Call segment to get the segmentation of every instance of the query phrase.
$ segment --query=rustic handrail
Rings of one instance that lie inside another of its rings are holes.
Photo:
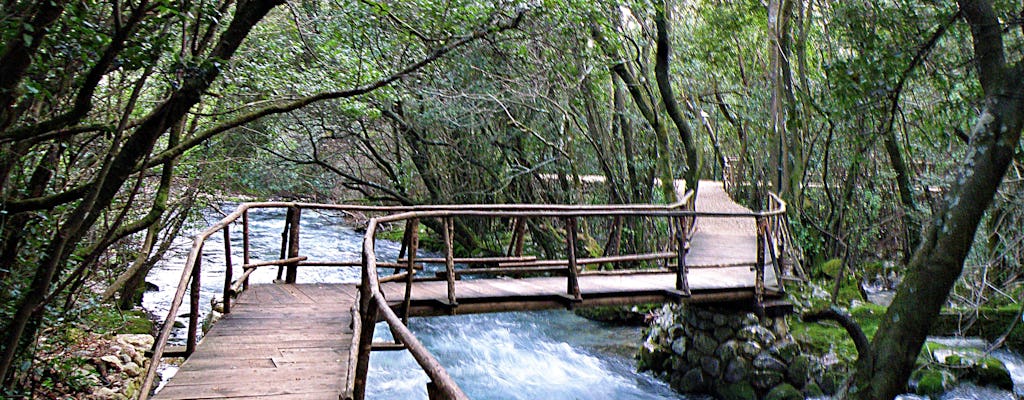
[[[387,222],[416,221],[431,218],[449,221],[455,217],[505,217],[516,218],[517,224],[524,218],[560,218],[566,221],[568,248],[567,296],[579,300],[580,296],[576,272],[578,261],[575,257],[574,219],[579,217],[662,216],[679,220],[680,229],[677,246],[680,250],[677,287],[685,296],[689,294],[685,276],[685,245],[695,226],[696,217],[738,218],[754,218],[760,227],[762,222],[783,215],[786,211],[786,203],[773,194],[773,203],[768,210],[736,213],[700,212],[693,209],[691,200],[693,192],[689,191],[682,202],[668,206],[649,206],[630,208],[601,207],[597,209],[574,207],[560,207],[556,210],[539,207],[522,208],[515,206],[506,206],[501,209],[481,210],[475,207],[456,209],[417,210],[387,215],[370,220],[364,237],[363,256],[364,265],[359,307],[363,318],[355,377],[355,399],[362,399],[365,394],[365,385],[369,362],[369,353],[372,349],[373,325],[377,320],[377,313],[383,313],[393,332],[399,317],[391,309],[380,288],[381,280],[377,275],[376,253],[374,244],[377,226]],[[425,348],[408,342],[396,332],[396,339],[412,353],[435,386],[440,398],[463,399],[465,395]],[[765,240],[771,249],[773,265],[780,290],[782,286],[779,264],[770,238],[775,229],[758,229],[759,248],[756,290],[759,302],[764,292]],[[401,279],[407,281],[404,299],[400,299],[403,314],[408,315],[410,302],[409,293],[414,271],[403,272]],[[446,257],[446,278],[448,282],[448,300],[453,306],[456,302],[450,255]],[[446,221],[444,239],[446,247],[452,246]],[[416,258],[411,249],[404,260],[409,263]],[[445,254],[451,254],[448,247]],[[537,261],[536,266],[545,262]],[[493,271],[503,271],[494,267]]]
[[[678,229],[679,275],[685,285],[685,244],[694,230],[696,218],[749,218],[774,220],[786,212],[786,203],[772,193],[770,210],[754,212],[724,213],[694,211],[693,191],[687,191],[678,202],[668,205],[553,205],[537,204],[412,206],[370,206],[323,204],[295,202],[264,202],[242,203],[234,211],[196,236],[187,258],[165,323],[157,336],[153,351],[153,361],[148,368],[140,390],[140,399],[147,399],[152,388],[159,360],[165,352],[167,341],[173,328],[173,321],[191,284],[192,307],[196,309],[203,245],[210,236],[222,231],[225,237],[226,262],[230,263],[230,224],[242,219],[243,252],[242,277],[231,284],[231,274],[225,277],[224,291],[225,311],[230,311],[230,295],[248,286],[248,274],[257,267],[272,265],[317,265],[298,255],[298,247],[291,248],[278,260],[254,263],[250,262],[248,210],[260,208],[275,208],[327,210],[386,214],[382,217],[371,218],[364,241],[364,254],[361,262],[341,262],[337,265],[362,266],[359,310],[368,322],[371,313],[375,323],[379,315],[391,324],[396,336],[413,354],[441,393],[450,398],[466,398],[442,368],[440,372],[429,372],[436,362],[415,338],[406,337],[407,328],[394,325],[391,317],[400,318],[390,308],[379,289],[378,267],[372,245],[377,224],[415,218],[441,218],[445,223],[445,240],[449,248],[445,261],[449,286],[449,301],[455,304],[453,258],[450,253],[453,231],[452,217],[582,218],[587,217],[666,217],[677,221],[674,226]],[[785,233],[769,224],[763,235],[759,235],[759,240],[773,240],[781,246]],[[189,348],[194,350],[197,309],[191,311]],[[361,335],[357,335],[361,358],[365,346],[367,362],[372,336],[364,342]],[[362,377],[356,376],[356,392],[365,390],[365,369]],[[523,246],[514,242],[509,245],[510,254],[514,247]],[[413,268],[414,255],[405,260]],[[773,253],[772,260],[777,272],[779,267]],[[411,269],[405,273],[414,276],[415,270]],[[373,332],[371,322],[365,331]],[[757,268],[763,271],[763,260]]]

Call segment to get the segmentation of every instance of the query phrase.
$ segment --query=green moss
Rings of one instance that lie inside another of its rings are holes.
[[[744,381],[734,383],[725,385],[720,385],[716,390],[719,399],[728,400],[756,400],[758,397],[753,387],[748,383]]]
[[[929,369],[923,369],[914,373],[911,378],[916,393],[921,395],[932,396],[940,394],[952,388],[956,383],[956,378],[948,372],[943,370]]]
[[[390,225],[382,229],[378,228],[375,232],[375,237],[380,240],[387,240],[395,242],[401,242],[404,238],[404,226]]]
[[[809,382],[808,384],[804,386],[802,393],[808,398],[813,398],[822,397],[826,395],[822,390],[817,384],[813,382]]]
[[[834,278],[838,276],[839,272],[843,268],[843,263],[841,259],[835,258],[826,261],[820,265],[815,270],[817,277],[823,277]]]
[[[1006,390],[1013,391],[1013,382],[1010,374],[1003,362],[993,357],[984,357],[979,359],[971,370],[971,373],[979,385],[991,385]]]
[[[661,307],[661,304],[653,303],[649,303],[637,306],[607,306],[580,308],[574,310],[575,314],[588,319],[596,321],[620,325],[641,326],[646,326],[646,316],[650,314],[653,310]]]
[[[857,356],[856,347],[845,329],[834,323],[829,322],[821,323],[806,323],[792,318],[788,321],[792,334],[803,350],[809,354],[822,355],[832,352],[843,362],[853,362]],[[885,312],[885,307],[871,304],[861,304],[850,309],[850,314],[860,326],[869,339],[874,335]]]
[[[949,336],[953,335],[976,336],[992,341],[1004,334],[1006,329],[1017,316],[1019,311],[1018,304],[998,307],[980,307],[976,309],[964,310],[946,310],[937,318],[932,330],[932,334]],[[1024,351],[1024,324],[1017,324],[1006,338],[1005,345],[1009,348],[1016,351]],[[974,322],[968,325],[961,323],[967,318],[975,318]]]
[[[145,312],[140,310],[119,310],[115,307],[97,307],[92,309],[85,315],[85,319],[88,329],[101,334],[152,334],[154,330],[154,325]]]
[[[787,383],[784,383],[771,389],[764,398],[766,400],[800,400],[804,399],[803,394],[793,386]]]

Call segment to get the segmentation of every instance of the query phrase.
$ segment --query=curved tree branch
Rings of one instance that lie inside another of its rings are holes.
[[[860,326],[848,313],[834,306],[827,309],[809,312],[801,315],[801,319],[805,322],[813,323],[828,320],[836,322],[845,329],[853,341],[857,350],[858,354],[862,355],[870,353],[870,343]]]

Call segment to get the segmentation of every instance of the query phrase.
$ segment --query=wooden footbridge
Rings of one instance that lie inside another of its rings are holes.
[[[408,350],[431,379],[426,388],[431,399],[466,398],[464,393],[406,326],[410,316],[421,316],[674,301],[697,302],[747,302],[762,312],[783,289],[784,261],[790,253],[784,203],[772,194],[766,211],[754,212],[731,201],[720,182],[701,182],[698,197],[688,190],[675,205],[570,206],[566,205],[488,205],[421,207],[370,207],[292,203],[246,203],[196,238],[165,323],[153,350],[155,360],[167,355],[188,357],[177,373],[155,397],[160,399],[249,398],[300,399],[363,399],[371,351]],[[361,260],[311,260],[301,254],[299,243],[300,214],[303,209],[332,210],[372,215],[367,224]],[[205,240],[220,231],[224,236],[226,271],[223,281],[224,317],[198,341],[199,287]],[[265,261],[250,260],[248,210],[260,208],[288,208],[280,259]],[[503,256],[456,258],[452,252],[458,238],[482,227],[508,226],[511,233]],[[360,268],[362,282],[349,284],[297,283],[299,269],[313,267]],[[396,259],[384,260],[376,254],[375,237],[383,226],[405,226],[402,250]],[[184,348],[167,347],[173,323],[187,294],[190,300],[188,337]],[[420,230],[424,224],[440,235],[444,257],[421,257],[418,251]],[[283,283],[248,285],[249,273],[264,267],[284,268],[287,272]],[[242,222],[242,262],[232,263],[231,225]],[[395,342],[373,342],[374,326],[385,320]],[[157,363],[151,364],[141,391],[143,400],[153,387]],[[603,241],[603,254],[580,254]],[[555,237],[565,244],[550,247]]]

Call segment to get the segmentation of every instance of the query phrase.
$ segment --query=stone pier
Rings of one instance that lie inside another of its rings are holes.
[[[644,342],[637,356],[639,369],[652,371],[668,381],[675,390],[685,393],[708,393],[722,400],[799,399],[834,392],[842,377],[827,373],[816,358],[802,354],[799,347],[790,334],[784,317],[768,317],[760,319],[743,307],[666,304],[648,329]]]

